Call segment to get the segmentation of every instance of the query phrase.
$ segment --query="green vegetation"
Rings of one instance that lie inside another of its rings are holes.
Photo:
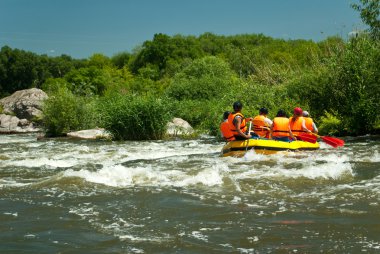
[[[45,102],[43,112],[44,113],[43,124],[45,127],[47,136],[61,136],[71,131],[96,127],[98,115],[96,111],[96,106],[94,99],[88,99],[88,98],[75,95],[65,87],[59,89],[53,93],[50,96]]]
[[[222,112],[231,109],[233,101],[240,100],[244,103],[243,113],[248,116],[256,115],[261,107],[266,106],[270,112],[269,116],[273,118],[279,109],[285,109],[289,114],[296,105],[309,111],[320,128],[321,134],[340,135],[358,135],[379,132],[380,75],[379,0],[361,0],[359,4],[354,4],[353,8],[359,11],[364,23],[369,26],[368,32],[346,41],[338,37],[332,37],[320,42],[276,39],[260,34],[246,34],[231,36],[220,36],[210,33],[203,34],[198,37],[190,36],[156,34],[151,41],[146,41],[132,53],[122,52],[110,58],[97,53],[88,59],[78,60],[65,55],[58,57],[41,56],[5,46],[0,50],[0,97],[6,96],[17,90],[34,87],[41,88],[51,96],[45,103],[43,123],[48,134],[55,136],[64,134],[68,131],[98,126],[107,128],[117,139],[159,139],[163,137],[167,121],[172,117],[181,117],[199,131],[218,135]]]
[[[101,109],[103,127],[110,131],[114,138],[118,140],[141,140],[162,139],[166,131],[166,125],[172,116],[168,113],[166,102],[160,99],[149,97],[140,97],[128,95],[129,96],[118,96],[110,98],[105,98],[104,101],[99,104]]]

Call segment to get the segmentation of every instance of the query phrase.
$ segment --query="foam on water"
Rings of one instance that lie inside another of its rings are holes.
[[[352,165],[349,162],[349,157],[345,155],[329,154],[323,156],[313,153],[279,153],[271,155],[265,155],[257,154],[252,151],[249,151],[244,158],[244,160],[253,163],[245,166],[246,170],[240,174],[238,178],[244,179],[245,178],[277,178],[281,177],[290,178],[298,178],[303,177],[313,179],[321,178],[330,179],[337,179],[345,175],[353,175]],[[230,162],[234,163],[233,158]],[[264,164],[269,161],[271,163]]]
[[[30,168],[35,167],[43,167],[43,166],[51,168],[68,168],[72,167],[77,164],[77,160],[71,160],[65,159],[59,160],[44,157],[40,158],[28,159],[13,161],[6,161],[2,166],[2,167],[6,167],[13,166]]]
[[[140,186],[167,186],[182,187],[200,184],[207,186],[221,185],[223,183],[222,176],[219,169],[216,167],[210,167],[212,168],[202,170],[195,174],[192,173],[174,169],[170,170],[166,170],[159,167],[153,167],[150,165],[143,167],[126,167],[122,165],[109,165],[95,172],[83,169],[78,171],[70,169],[65,171],[63,175],[65,177],[79,177],[84,179],[89,182],[97,183],[115,187]]]

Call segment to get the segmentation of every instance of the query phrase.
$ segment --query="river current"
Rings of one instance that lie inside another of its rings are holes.
[[[321,142],[320,150],[309,152],[283,152],[272,155],[259,155],[250,150],[243,158],[221,157],[220,152],[224,143],[207,136],[194,140],[154,141],[144,142],[78,141],[64,139],[37,140],[35,135],[2,135],[0,139],[0,253],[360,253],[380,253],[380,137],[372,136],[345,139],[345,147],[333,148]]]

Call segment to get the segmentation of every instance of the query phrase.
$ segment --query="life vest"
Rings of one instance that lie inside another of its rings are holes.
[[[289,131],[289,119],[285,117],[275,117],[273,120],[272,136],[275,137],[288,137],[290,136]]]
[[[253,123],[253,130],[258,136],[263,137],[268,137],[269,131],[269,130],[265,122],[265,116],[263,115],[259,115],[255,117],[254,116]]]
[[[308,130],[312,131],[314,130],[313,125],[313,119],[309,117],[304,117],[305,121],[305,125]]]
[[[235,140],[234,133],[230,130],[230,126],[228,122],[228,120],[227,120],[223,122],[222,122],[220,126],[220,130],[224,139],[227,141],[231,141]]]
[[[293,117],[290,117],[289,120],[290,127],[293,134],[293,135],[297,136],[301,134],[306,132],[302,127],[302,123],[304,118],[303,117],[299,117],[294,121],[292,121]]]
[[[242,118],[242,120],[240,126],[240,130],[244,133],[245,133],[247,129],[246,125],[246,121],[244,116],[240,113],[231,113],[229,116],[227,121],[230,127],[230,131],[232,132],[235,137],[238,136],[240,136],[236,129],[236,126],[234,124],[234,120],[236,116],[241,116]]]

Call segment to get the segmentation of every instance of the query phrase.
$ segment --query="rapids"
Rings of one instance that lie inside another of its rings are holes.
[[[376,136],[345,138],[346,146],[335,149],[321,142],[321,149],[311,152],[283,152],[272,155],[259,155],[250,150],[243,158],[221,157],[220,153],[223,143],[207,136],[194,140],[152,141],[139,142],[77,141],[66,139],[52,139],[37,141],[35,135],[2,135],[0,139],[0,253],[222,253],[337,253],[380,252],[380,138]]]

